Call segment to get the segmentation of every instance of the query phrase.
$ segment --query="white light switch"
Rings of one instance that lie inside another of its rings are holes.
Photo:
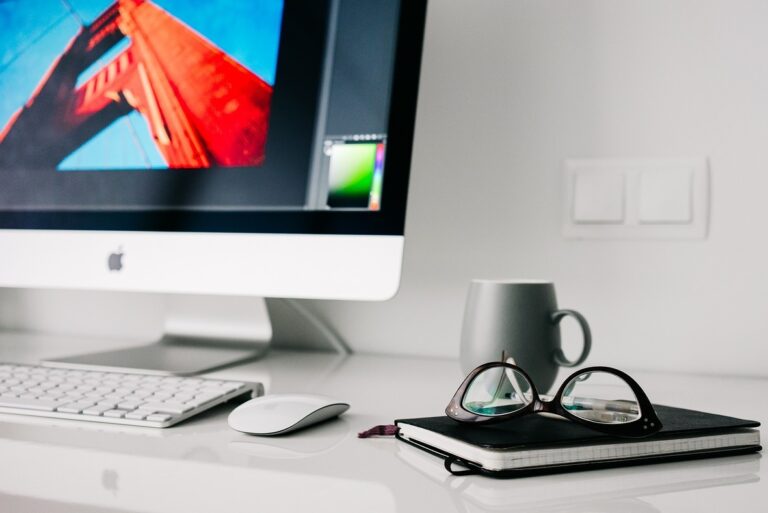
[[[564,235],[568,238],[593,239],[702,239],[708,236],[710,193],[710,170],[707,158],[667,158],[659,159],[565,159],[563,170],[564,202],[562,213]]]
[[[620,173],[597,171],[579,171],[574,175],[575,182],[573,190],[573,220],[577,223],[622,223],[624,219],[624,175]]]
[[[687,224],[692,221],[692,170],[684,167],[643,171],[640,176],[639,205],[638,218],[641,223],[664,223]]]

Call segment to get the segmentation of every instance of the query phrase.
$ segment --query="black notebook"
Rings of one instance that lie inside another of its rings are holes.
[[[664,427],[660,432],[648,438],[621,438],[594,431],[585,426],[553,416],[531,415],[496,424],[481,426],[461,424],[445,416],[397,420],[398,438],[446,460],[446,468],[455,473],[479,473],[497,477],[510,477],[638,464],[747,453],[761,450],[758,422],[666,406],[653,406]],[[462,466],[466,470],[455,470],[455,464]]]

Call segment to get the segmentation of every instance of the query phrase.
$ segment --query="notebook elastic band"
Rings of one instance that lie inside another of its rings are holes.
[[[358,438],[368,438],[376,436],[394,436],[398,434],[400,429],[397,425],[379,425],[371,428],[365,431],[358,433]]]
[[[455,456],[450,456],[445,459],[444,465],[446,470],[450,473],[455,476],[461,476],[474,475],[478,474],[478,471],[471,468],[468,463],[464,460]],[[464,468],[462,470],[453,469],[453,465],[458,465]]]

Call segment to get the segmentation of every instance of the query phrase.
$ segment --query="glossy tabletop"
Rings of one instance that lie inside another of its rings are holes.
[[[216,377],[263,382],[268,393],[319,393],[345,400],[353,406],[341,418],[291,435],[263,439],[234,432],[225,420],[232,406],[224,405],[180,425],[165,430],[102,425],[0,414],[0,511],[29,512],[260,512],[298,511],[325,512],[472,512],[495,511],[556,512],[764,512],[768,506],[768,478],[760,454],[509,480],[449,476],[438,459],[391,438],[357,439],[357,432],[401,418],[440,414],[463,377],[455,360],[358,355],[346,358],[327,354],[272,352],[262,360],[210,374]],[[768,421],[768,380],[664,374],[629,370],[655,402],[758,420],[764,424]],[[81,350],[104,349],[98,342],[8,335],[0,336],[0,360],[24,363]]]

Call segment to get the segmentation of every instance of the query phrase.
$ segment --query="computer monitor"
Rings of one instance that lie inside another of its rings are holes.
[[[179,0],[52,0],[0,3],[0,286],[291,298],[383,300],[395,295],[400,279],[405,213],[426,5],[426,0],[212,0],[204,3]],[[150,354],[120,353],[94,360],[104,366],[167,366],[165,347]],[[198,366],[211,367],[226,362],[201,352]],[[186,362],[194,351],[187,344],[179,357]],[[179,338],[169,337],[165,346],[174,346]],[[187,365],[171,372],[191,373]]]

